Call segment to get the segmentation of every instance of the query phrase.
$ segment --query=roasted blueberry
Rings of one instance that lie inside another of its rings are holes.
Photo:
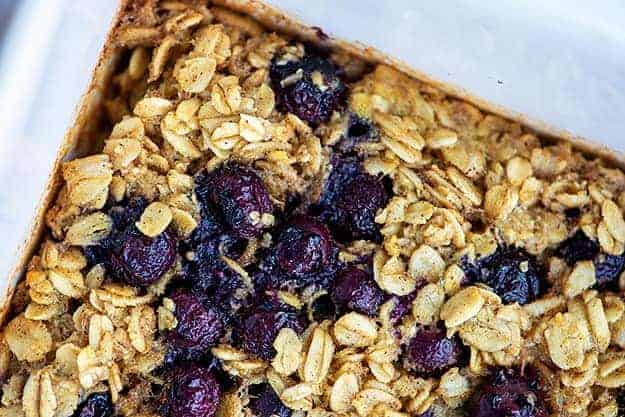
[[[139,286],[146,286],[158,280],[163,274],[169,270],[175,261],[176,253],[176,240],[171,232],[166,230],[155,238],[151,238],[138,233],[129,233],[120,250],[118,253],[113,252],[110,256],[110,265],[120,278],[129,284]]]
[[[616,289],[619,277],[625,268],[625,255],[610,255],[602,253],[599,244],[587,236],[582,231],[578,231],[571,237],[561,243],[555,251],[555,255],[562,258],[572,267],[577,261],[593,260],[596,275],[597,285],[601,288],[605,288]]]
[[[379,228],[374,219],[377,211],[385,206],[388,201],[388,196],[382,183],[379,179],[367,174],[362,174],[345,184],[339,197],[335,202],[335,212],[332,218],[331,227],[335,229],[337,235],[344,241],[349,240],[366,239],[376,241],[380,241]]]
[[[90,395],[81,403],[75,411],[72,417],[112,417],[114,409],[109,392],[98,392]]]
[[[265,383],[266,384],[257,385],[250,387],[250,398],[249,407],[255,417],[290,417],[292,413],[290,409],[284,405],[270,385]]]
[[[581,231],[578,231],[572,236],[561,243],[555,251],[555,255],[563,259],[571,266],[575,265],[576,262],[586,260],[592,260],[600,253],[600,247],[598,243],[587,237],[585,233]]]
[[[319,204],[315,209],[320,211],[322,217],[328,224],[334,236],[341,242],[347,242],[359,239],[371,240],[377,242],[382,241],[378,226],[375,221],[376,212],[387,205],[390,197],[389,188],[385,183],[385,179],[374,177],[363,171],[360,162],[354,158],[333,158],[333,169],[325,185],[325,189]]]
[[[187,353],[186,357],[197,358],[201,357],[204,353],[218,342],[224,331],[224,326],[219,312],[212,308],[206,306],[207,302],[199,297],[186,290],[177,289],[170,296],[175,305],[175,316],[177,320],[177,326],[168,334],[168,341],[176,349],[183,350]]]
[[[595,257],[594,262],[597,285],[601,288],[618,289],[618,281],[620,276],[625,269],[625,255],[609,255],[601,253]]]
[[[535,257],[529,254],[522,249],[510,246],[498,247],[498,250],[493,254],[470,263],[466,258],[462,265],[468,282],[482,282],[489,286],[500,296],[504,303],[513,303],[526,304],[536,299],[540,294],[544,284],[541,278],[543,273]]]
[[[262,231],[264,226],[259,217],[263,214],[273,212],[273,206],[268,193],[260,177],[252,169],[231,163],[223,165],[209,173],[203,172],[196,177],[196,192],[203,212],[211,213],[221,219],[224,224],[238,236],[242,238],[250,238],[258,236]]]
[[[280,235],[275,248],[275,252],[280,269],[287,274],[297,276],[303,276],[319,270],[329,263],[333,254],[333,243],[326,226],[311,218],[299,217],[291,221],[289,225]]]
[[[545,404],[540,387],[540,381],[535,371],[527,366],[523,371],[511,368],[502,368],[494,370],[493,374],[480,388],[475,390],[473,398],[470,402],[468,415],[475,417],[546,417],[550,415]]]
[[[211,417],[215,415],[219,405],[221,389],[216,379],[210,370],[192,363],[188,363],[177,367],[170,371],[167,380],[169,382],[163,414],[167,417]]]
[[[378,132],[373,123],[369,120],[358,116],[354,114],[349,114],[347,121],[347,126],[345,132],[336,147],[341,152],[352,152],[356,146],[361,143],[376,140],[378,137]]]
[[[333,112],[343,106],[346,95],[346,87],[339,75],[339,70],[336,65],[329,60],[315,54],[308,54],[299,61],[292,61],[282,62],[279,57],[273,60],[270,67],[270,76],[278,105],[286,112],[292,113],[314,126],[327,122]]]
[[[394,307],[390,314],[390,318],[393,324],[397,324],[411,311],[414,299],[415,299],[419,288],[424,284],[418,282],[417,290],[413,291],[413,292],[403,296],[394,296],[390,297],[394,300]]]
[[[356,267],[348,267],[340,272],[335,279],[332,291],[332,299],[336,305],[345,310],[353,310],[371,316],[377,315],[380,306],[384,300],[384,294],[373,279],[370,273]]]
[[[327,294],[324,294],[314,299],[310,306],[311,313],[314,321],[321,322],[325,320],[333,320],[336,318],[337,310],[336,306],[331,296]]]
[[[223,260],[219,251],[219,240],[209,240],[200,242],[196,246],[192,247],[192,253],[184,263],[184,277],[191,285],[204,291],[211,291],[218,287],[218,285],[233,278],[237,281],[236,274]]]
[[[134,223],[140,216],[147,203],[142,199],[135,199],[128,201],[126,206],[114,206],[109,210],[109,214],[113,220],[113,228],[110,235],[96,245],[86,249],[87,258],[92,263],[103,263],[112,276],[131,285],[140,286],[146,286],[156,281],[173,266],[176,256],[177,241],[173,233],[169,229],[154,238],[146,237],[136,228]]]
[[[408,343],[403,352],[403,360],[404,368],[418,376],[423,377],[439,376],[452,367],[462,365],[465,359],[466,354],[465,349],[458,337],[447,338],[445,329],[437,327],[424,327],[419,329],[413,337]]]
[[[218,240],[218,249],[219,253],[227,257],[232,259],[236,259],[240,257],[243,253],[246,248],[248,243],[246,239],[240,238],[232,234],[222,234]]]
[[[303,332],[305,324],[304,320],[298,313],[288,306],[276,302],[258,306],[252,309],[250,313],[243,316],[241,324],[234,329],[234,338],[244,350],[264,360],[271,360],[276,354],[273,343],[279,332],[282,328],[287,327],[292,329],[299,333]]]
[[[334,277],[337,267],[337,248],[326,226],[314,218],[306,216],[297,216],[287,222],[277,236],[276,243],[269,252],[267,257],[261,262],[261,273],[257,279],[259,283],[263,282],[268,286],[275,288],[289,285],[301,288],[312,284],[316,284],[326,287]]]

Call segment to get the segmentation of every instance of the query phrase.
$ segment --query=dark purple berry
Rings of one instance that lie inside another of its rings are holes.
[[[536,373],[532,368],[526,367],[522,373],[518,369],[508,368],[496,369],[491,377],[478,389],[474,390],[474,395],[469,405],[469,415],[473,417],[547,417],[551,414],[547,410],[540,387],[540,382]]]
[[[280,268],[284,273],[295,276],[303,276],[319,270],[329,263],[333,254],[334,245],[327,228],[322,224],[312,218],[300,217],[296,217],[280,235],[277,243],[275,247],[275,252],[278,264]]]
[[[587,237],[585,233],[580,230],[575,233],[575,234],[564,241],[559,245],[555,252],[555,255],[565,260],[569,266],[573,266],[576,262],[586,260],[592,260],[599,254],[600,250],[599,244]]]
[[[433,410],[434,410],[435,406],[430,406],[427,410],[420,414],[418,414],[414,417],[439,417],[440,414],[437,415]]]
[[[114,206],[108,211],[113,221],[113,229],[110,234],[96,245],[86,248],[85,253],[90,263],[102,263],[114,278],[136,286],[146,286],[156,281],[173,266],[176,258],[177,241],[175,235],[169,229],[154,238],[146,237],[135,227],[135,223],[139,218],[148,203],[143,199],[137,198],[127,202],[124,206]]]
[[[600,288],[618,289],[618,281],[620,276],[625,269],[625,255],[609,255],[601,253],[595,257],[594,262],[597,285]]]
[[[341,240],[350,240],[365,239],[379,241],[379,227],[374,220],[377,211],[385,206],[388,201],[388,196],[380,180],[368,174],[363,174],[353,179],[345,185],[340,196],[335,202],[335,216],[332,220],[331,226],[335,229],[338,236],[341,236]]]
[[[240,322],[233,327],[233,339],[235,343],[249,353],[265,360],[271,360],[276,354],[273,343],[280,330],[285,327],[291,328],[299,334],[305,329],[305,319],[300,312],[285,304],[279,299],[276,291],[267,291],[259,303],[251,307],[245,312],[239,315]]]
[[[343,309],[352,310],[371,316],[376,316],[380,306],[384,300],[384,293],[378,286],[370,274],[357,267],[349,267],[340,272],[335,279],[332,291],[332,298],[335,304]]]
[[[342,242],[347,242],[359,239],[364,239],[380,243],[381,237],[378,224],[374,221],[378,210],[385,207],[390,198],[390,193],[384,179],[374,177],[363,171],[360,162],[353,158],[338,159],[334,157],[333,164],[333,169],[325,185],[324,193],[319,204],[322,218],[327,222],[335,237]]]
[[[221,389],[215,377],[209,369],[191,363],[174,368],[167,376],[167,380],[170,384],[168,388],[164,410],[165,417],[213,417],[218,409],[220,398]]]
[[[234,164],[226,164],[208,173],[202,173],[196,177],[196,192],[203,211],[212,212],[240,238],[251,238],[256,237],[261,233],[264,226],[257,218],[253,219],[253,213],[258,216],[265,213],[273,213],[273,205],[269,195],[260,177],[249,168]]]
[[[505,247],[499,247],[495,253],[486,257],[479,259],[472,263],[465,259],[462,266],[469,282],[481,282],[491,287],[501,298],[504,303],[513,303],[526,304],[536,299],[541,293],[543,282],[541,278],[543,274],[536,258],[519,248],[509,246]]]
[[[147,200],[141,197],[136,197],[124,202],[119,205],[111,207],[109,214],[113,221],[114,229],[120,231],[131,229],[135,222],[138,220],[145,209],[149,204]]]
[[[282,403],[278,396],[269,384],[262,384],[260,385],[251,386],[249,394],[250,398],[249,407],[255,417],[291,417],[292,411]]]
[[[574,266],[578,261],[593,260],[596,275],[597,285],[600,288],[607,288],[616,289],[619,277],[625,268],[625,255],[610,255],[602,253],[599,244],[595,241],[589,238],[586,234],[581,231],[577,231],[574,235],[561,243],[555,251],[555,255],[565,260],[569,266]]]
[[[216,344],[224,332],[224,326],[219,313],[212,308],[205,305],[199,297],[185,290],[177,289],[169,297],[174,301],[175,307],[175,316],[177,320],[177,326],[168,334],[168,341],[172,344],[174,348],[186,351],[188,353],[187,357],[199,357]]]
[[[335,64],[328,60],[316,55],[308,54],[299,61],[281,62],[279,58],[273,60],[270,67],[270,76],[278,105],[286,112],[292,113],[314,126],[327,122],[333,112],[343,106],[347,90],[345,85],[339,76],[339,70]]]
[[[411,293],[403,296],[394,296],[390,297],[394,300],[394,307],[390,315],[391,322],[394,324],[398,324],[412,309],[413,302],[416,297],[418,290],[422,287],[423,283],[418,283],[417,289]]]
[[[243,253],[246,248],[248,243],[246,239],[240,238],[231,234],[223,234],[219,236],[218,245],[218,249],[219,253],[227,257],[232,259],[236,259],[240,257]]]
[[[338,264],[337,255],[338,249],[325,225],[312,217],[298,216],[289,221],[278,234],[275,245],[269,250],[268,254],[261,264],[261,271],[256,278],[256,283],[262,287],[278,288],[288,286],[302,288],[312,284],[318,284],[326,289],[334,277]]]
[[[461,366],[465,359],[466,354],[465,349],[458,337],[447,338],[445,329],[435,327],[429,328],[420,328],[404,349],[403,358],[404,368],[421,377],[427,377],[440,376],[449,369],[455,366]]]
[[[239,281],[238,276],[223,260],[219,248],[219,241],[215,239],[201,242],[192,248],[192,254],[188,256],[192,259],[186,259],[184,263],[184,278],[189,281],[193,287],[206,291],[213,290],[225,282],[230,280]]]
[[[271,360],[276,354],[273,343],[279,332],[282,328],[287,327],[292,329],[299,333],[303,332],[304,326],[303,322],[295,313],[288,311],[258,311],[246,317],[244,320],[240,335],[242,348],[249,353],[255,355],[264,360]]]
[[[73,417],[111,417],[114,411],[111,397],[109,392],[98,392],[90,395],[82,402],[74,412]]]
[[[377,130],[372,122],[364,118],[362,118],[354,114],[350,114],[348,117],[346,131],[336,147],[341,152],[351,152],[359,144],[365,142],[377,140],[379,135]]]
[[[321,322],[325,320],[335,320],[337,312],[336,306],[330,295],[324,294],[325,295],[318,296],[311,304],[310,308],[312,315],[314,321]]]
[[[125,282],[131,285],[142,286],[146,286],[156,281],[166,272],[172,267],[176,257],[176,241],[172,234],[166,230],[155,238],[151,238],[138,233],[129,234],[123,244],[119,253],[112,253],[110,260],[113,270],[117,272]]]

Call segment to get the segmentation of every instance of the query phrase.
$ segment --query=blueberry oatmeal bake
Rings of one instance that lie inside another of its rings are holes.
[[[128,1],[111,40],[122,52],[103,99],[103,117],[89,137],[97,149],[62,164],[62,187],[45,217],[46,235],[14,292],[0,340],[1,417],[405,417],[472,416],[479,417],[616,416],[625,414],[625,219],[625,174],[609,161],[578,150],[567,142],[539,137],[527,127],[487,112],[388,66],[272,32],[251,18],[205,2]]]

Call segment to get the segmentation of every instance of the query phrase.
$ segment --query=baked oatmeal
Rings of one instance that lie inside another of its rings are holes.
[[[541,138],[523,126],[491,114],[391,68],[270,32],[253,19],[207,3],[157,0],[130,3],[131,15],[116,31],[115,44],[125,50],[104,104],[108,125],[99,152],[63,164],[64,186],[46,216],[47,234],[17,288],[0,342],[1,417],[250,417],[426,417],[470,415],[476,417],[616,416],[625,414],[625,254],[625,173],[600,158],[577,151],[569,143]]]

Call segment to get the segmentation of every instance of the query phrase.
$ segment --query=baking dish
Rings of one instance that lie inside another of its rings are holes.
[[[372,63],[385,63],[439,89],[447,94],[467,101],[486,111],[517,121],[530,128],[534,132],[549,141],[565,140],[571,142],[578,150],[601,155],[616,164],[621,164],[620,160],[608,150],[589,143],[581,139],[567,136],[558,131],[529,120],[476,98],[457,88],[429,79],[426,75],[411,69],[373,49],[351,44],[338,40],[329,39],[316,28],[309,28],[280,14],[277,10],[256,1],[225,1],[217,3],[242,13],[250,15],[267,26],[280,32],[290,34],[305,41],[316,44],[320,48],[330,48],[347,51]],[[69,131],[57,158],[57,162],[36,218],[34,229],[9,283],[8,293],[10,293],[30,257],[33,253],[44,232],[43,217],[59,190],[61,162],[93,152],[100,144],[99,140],[101,101],[107,93],[115,67],[123,58],[122,48],[109,38],[104,49],[94,75],[93,81],[80,107],[75,124]],[[133,2],[127,2],[122,4],[119,17],[114,26],[113,32],[122,28],[121,24],[132,19]],[[492,206],[493,211],[499,210]]]

